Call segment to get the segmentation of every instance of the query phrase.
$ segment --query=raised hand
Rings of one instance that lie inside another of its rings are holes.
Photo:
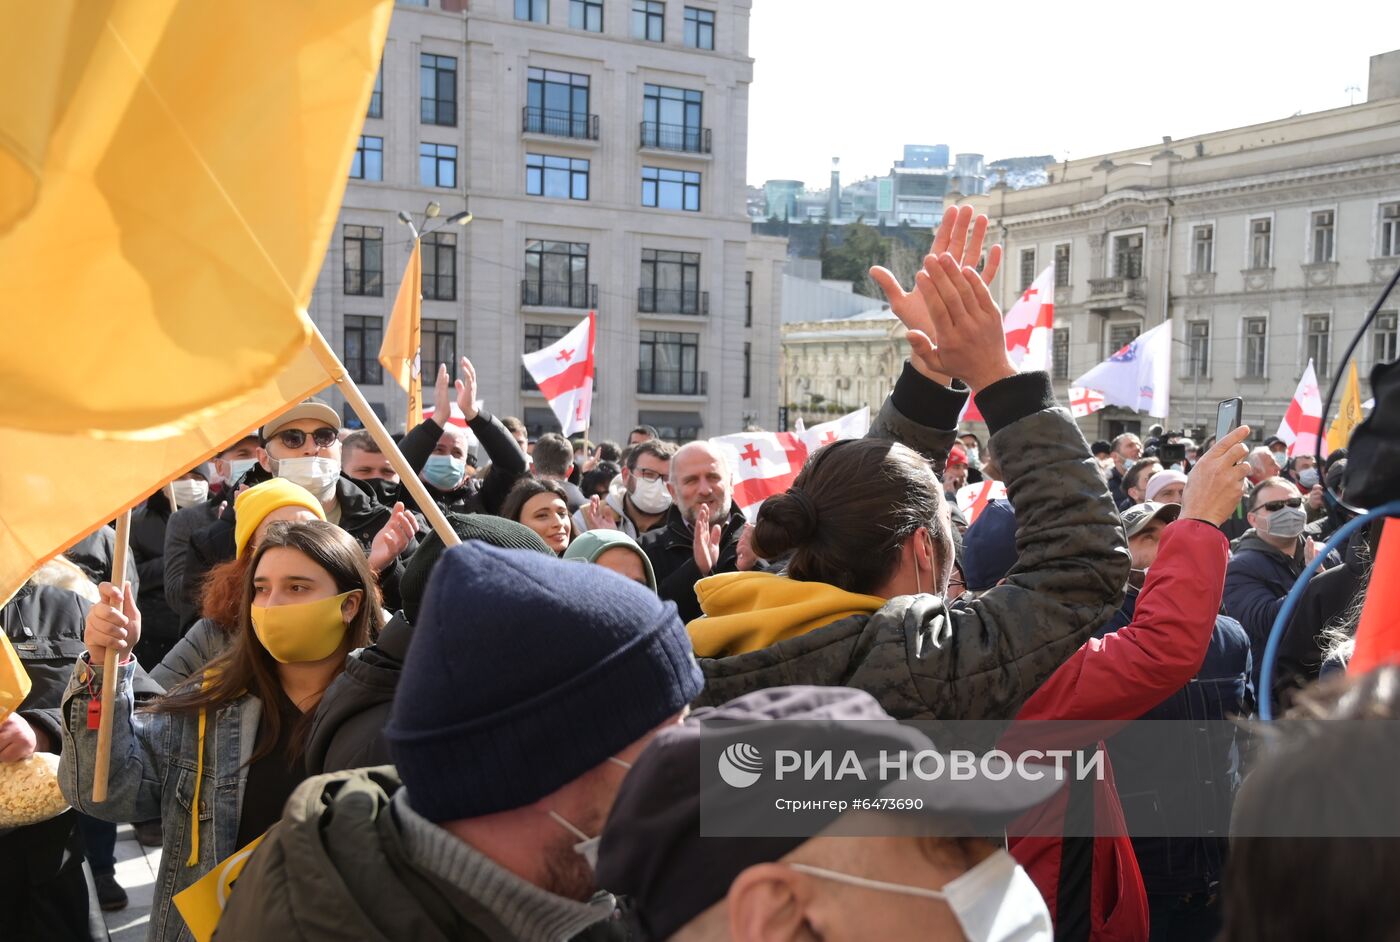
[[[441,427],[445,429],[451,416],[450,407],[452,399],[451,393],[450,375],[446,364],[439,364],[434,383],[434,410],[433,419]]]
[[[737,567],[739,571],[750,571],[756,568],[760,561],[752,547],[752,535],[754,528],[754,524],[745,524],[737,543]]]
[[[1246,426],[1240,426],[1221,439],[1196,462],[1191,471],[1183,494],[1181,517],[1201,520],[1219,526],[1231,517],[1237,508],[1244,491],[1244,484],[1250,469],[1247,463],[1248,449],[1244,443],[1251,430]]]
[[[102,582],[97,589],[102,600],[91,607],[86,618],[84,641],[90,655],[91,663],[95,666],[103,664],[108,647],[117,647],[119,654],[118,663],[125,661],[139,640],[141,633],[141,615],[136,606],[130,583],[125,581],[120,588],[109,582]]]
[[[402,502],[396,502],[393,507],[390,517],[373,539],[368,562],[377,574],[387,569],[411,541],[418,528],[417,520],[412,513],[407,511]]]
[[[477,398],[478,385],[476,372],[471,362],[467,357],[463,356],[460,360],[462,379],[456,381],[457,404],[468,424],[478,416],[480,404]]]
[[[702,577],[708,576],[712,571],[719,558],[722,538],[722,529],[718,524],[710,526],[709,506],[703,504],[697,509],[693,527],[693,549],[694,559]]]
[[[907,338],[911,346],[911,362],[926,375],[929,371],[959,378],[975,392],[1016,373],[1006,352],[1001,313],[985,283],[974,269],[962,267],[948,254],[936,257],[930,256],[916,276],[916,287],[923,299],[937,338],[937,346],[931,336],[921,330],[910,329]]]
[[[594,494],[582,508],[585,521],[589,530],[618,529],[617,524],[612,515],[610,508],[603,504],[601,498]]]

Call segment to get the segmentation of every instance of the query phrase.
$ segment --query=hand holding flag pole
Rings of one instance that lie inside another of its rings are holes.
[[[94,770],[92,798],[95,804],[107,801],[115,692],[118,686],[118,659],[119,651],[116,645],[108,645],[105,650],[101,696],[101,708]],[[111,578],[112,585],[126,587],[125,579],[131,521],[131,510],[127,509],[117,519]],[[131,656],[129,648],[126,653]]]

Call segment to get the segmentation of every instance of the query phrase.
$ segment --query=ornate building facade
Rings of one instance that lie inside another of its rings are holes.
[[[895,384],[908,354],[904,325],[885,307],[849,317],[784,324],[782,328],[782,370],[780,380],[780,399],[787,405],[790,424],[800,417],[810,426],[869,405],[873,417]]]

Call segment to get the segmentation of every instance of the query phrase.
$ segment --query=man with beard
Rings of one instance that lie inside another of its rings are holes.
[[[615,486],[605,498],[593,497],[572,516],[576,534],[596,529],[618,529],[634,540],[664,524],[673,500],[668,484],[671,462],[675,452],[674,445],[652,438],[628,448],[621,476],[621,489]]]

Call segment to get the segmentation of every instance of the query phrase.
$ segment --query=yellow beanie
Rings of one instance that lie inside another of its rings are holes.
[[[327,518],[319,501],[303,487],[281,478],[274,478],[243,491],[235,499],[235,529],[236,557],[240,557],[256,529],[268,515],[279,508],[291,506],[302,507],[310,511],[323,521]]]

